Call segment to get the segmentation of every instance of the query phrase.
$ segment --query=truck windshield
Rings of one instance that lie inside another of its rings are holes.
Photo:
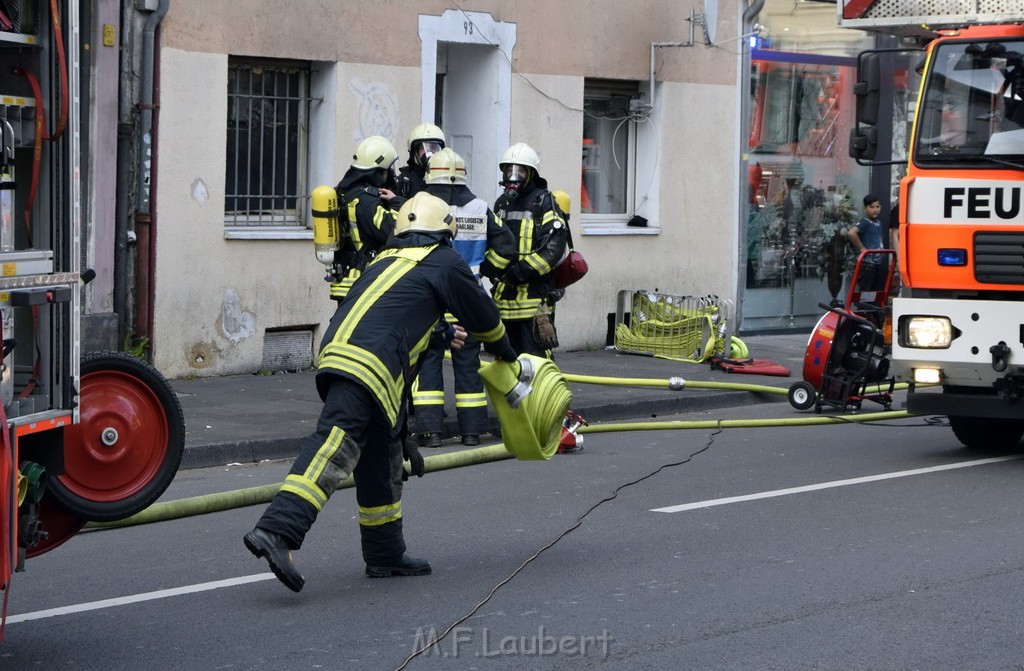
[[[938,46],[934,52],[919,110],[920,116],[916,135],[915,162],[919,164],[948,164],[954,161],[981,166],[996,164],[1018,166],[1024,164],[1024,41],[1016,40],[979,42],[953,42]]]

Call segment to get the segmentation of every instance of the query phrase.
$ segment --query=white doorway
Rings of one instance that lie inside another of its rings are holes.
[[[497,22],[487,13],[446,10],[442,16],[421,16],[419,20],[422,65],[421,94],[422,120],[440,121],[449,146],[466,160],[469,186],[475,194],[492,205],[499,192],[498,160],[510,143],[511,55],[516,39],[516,24]]]

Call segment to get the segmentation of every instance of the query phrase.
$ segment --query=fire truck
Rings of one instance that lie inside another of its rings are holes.
[[[0,587],[8,592],[13,573],[33,557],[52,550],[77,534],[88,521],[112,521],[130,516],[152,503],[166,488],[177,471],[184,449],[184,421],[177,397],[164,377],[148,363],[121,351],[82,352],[82,291],[94,272],[83,266],[82,130],[79,1],[0,1],[0,319],[3,347],[0,384]]]
[[[921,51],[910,56],[908,71],[920,73],[920,88],[908,114],[912,122],[907,151],[906,175],[900,180],[898,262],[904,290],[893,302],[892,369],[898,378],[912,383],[906,408],[916,414],[946,415],[957,438],[967,447],[1004,448],[1016,445],[1024,434],[1024,187],[1024,3],[999,0],[951,0],[942,4],[917,0],[839,0],[839,25],[887,33],[899,39],[892,49],[863,52],[858,58],[857,123],[851,131],[850,154],[863,165],[873,165],[878,150],[880,99],[895,78],[883,76],[886,52],[917,46]],[[932,16],[920,10],[940,5],[946,14]]]

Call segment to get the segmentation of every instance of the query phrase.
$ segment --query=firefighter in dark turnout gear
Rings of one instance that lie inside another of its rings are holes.
[[[492,292],[513,347],[517,352],[549,357],[554,344],[554,269],[567,253],[568,236],[566,223],[537,168],[540,158],[534,150],[524,143],[516,143],[507,149],[499,163],[505,192],[496,200],[494,213],[516,237],[517,256],[504,271],[485,261],[480,272],[495,281]],[[537,332],[540,324],[550,329],[550,336]]]
[[[338,251],[340,273],[331,278],[330,293],[332,300],[341,301],[366,266],[386,243],[394,230],[396,213],[406,199],[395,194],[395,176],[392,168],[397,160],[397,153],[392,143],[382,136],[369,136],[356,147],[351,166],[336,187],[342,225],[347,227],[348,233],[343,238],[342,250]]]
[[[450,208],[438,198],[421,192],[399,210],[395,236],[357,280],[330,322],[321,346],[316,383],[324,405],[315,433],[306,439],[284,483],[252,531],[243,538],[252,554],[267,559],[276,576],[293,591],[300,591],[305,581],[292,560],[291,552],[300,548],[305,536],[334,490],[351,473],[355,478],[362,551],[368,576],[423,575],[432,571],[428,562],[406,556],[402,527],[403,455],[411,461],[414,475],[423,475],[423,462],[413,442],[402,438],[407,388],[414,376],[415,363],[427,346],[436,325],[446,310],[458,316],[465,328],[451,326],[452,345],[457,347],[469,331],[495,356],[512,362],[516,359],[494,305],[462,257],[448,244],[456,229]]]
[[[427,164],[431,156],[446,146],[444,133],[441,128],[434,124],[427,122],[423,122],[415,127],[410,133],[407,144],[409,154],[407,165],[400,168],[397,183],[396,193],[404,197],[408,198],[425,189]]]
[[[465,259],[475,274],[486,258],[493,268],[504,270],[515,255],[515,239],[511,232],[496,219],[485,201],[472,193],[466,184],[467,176],[464,160],[450,148],[445,148],[431,156],[428,163],[426,192],[443,200],[451,206],[459,233],[451,244]],[[479,374],[480,362],[479,343],[470,335],[461,349],[452,351],[456,412],[462,443],[468,446],[477,446],[487,418],[487,397]],[[445,393],[442,367],[446,349],[441,339],[433,339],[423,358],[413,393],[416,430],[421,434],[426,447],[441,447]],[[446,315],[448,322],[455,319],[450,315]]]

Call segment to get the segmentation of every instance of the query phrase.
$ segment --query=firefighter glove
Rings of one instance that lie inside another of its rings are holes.
[[[403,455],[405,459],[410,462],[410,472],[403,471],[403,481],[408,480],[410,474],[419,477],[423,477],[425,470],[425,466],[424,459],[420,453],[415,438],[411,436],[406,436],[403,441]]]
[[[526,277],[520,263],[513,263],[507,269],[502,279],[506,284],[517,285],[526,283]]]

